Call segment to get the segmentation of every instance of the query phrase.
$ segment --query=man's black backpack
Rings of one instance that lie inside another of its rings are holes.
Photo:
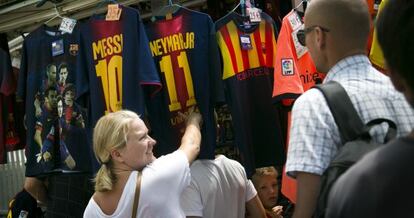
[[[394,122],[390,120],[381,118],[372,120],[365,124],[361,120],[344,88],[338,83],[330,80],[330,82],[316,86],[324,95],[339,130],[341,138],[342,145],[338,147],[338,152],[323,174],[321,180],[321,188],[314,217],[324,217],[326,212],[329,193],[336,180],[349,168],[366,154],[370,151],[382,145],[380,144],[372,142],[369,132],[372,127],[384,122],[388,123],[388,131],[383,142],[387,142],[391,139],[395,138],[396,134],[396,126]]]

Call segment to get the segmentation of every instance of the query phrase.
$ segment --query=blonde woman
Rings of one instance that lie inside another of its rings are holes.
[[[102,165],[95,178],[95,191],[84,213],[84,217],[129,217],[133,214],[135,193],[136,188],[140,185],[136,217],[184,217],[179,201],[181,192],[189,184],[191,179],[189,166],[199,153],[201,140],[200,125],[202,119],[199,113],[191,113],[187,118],[187,126],[179,148],[174,152],[156,159],[151,151],[157,142],[148,135],[148,130],[143,121],[133,112],[124,110],[105,115],[98,121],[94,130],[93,141],[93,146],[96,157]]]

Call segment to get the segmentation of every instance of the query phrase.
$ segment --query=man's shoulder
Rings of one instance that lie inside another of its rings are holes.
[[[313,89],[310,89],[304,93],[297,99],[296,100],[293,106],[293,111],[299,111],[307,109],[313,108],[317,110],[322,107],[327,107],[327,104],[325,99],[323,95],[320,91],[315,88],[311,88]]]

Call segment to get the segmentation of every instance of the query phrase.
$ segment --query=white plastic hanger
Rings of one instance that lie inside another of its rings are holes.
[[[311,1],[309,0],[302,0],[294,9],[295,11],[299,11],[299,9],[303,4],[304,2],[308,3]],[[305,10],[303,7],[303,12]]]
[[[46,24],[53,20],[57,18],[63,19],[63,18],[60,13],[58,9],[56,4],[54,4],[54,6],[56,14],[51,18],[45,22],[43,23]]]
[[[173,4],[172,0],[169,0],[167,5],[163,7],[154,13],[154,16],[164,16],[168,14],[172,14],[179,10],[181,7],[181,6],[177,4]]]

